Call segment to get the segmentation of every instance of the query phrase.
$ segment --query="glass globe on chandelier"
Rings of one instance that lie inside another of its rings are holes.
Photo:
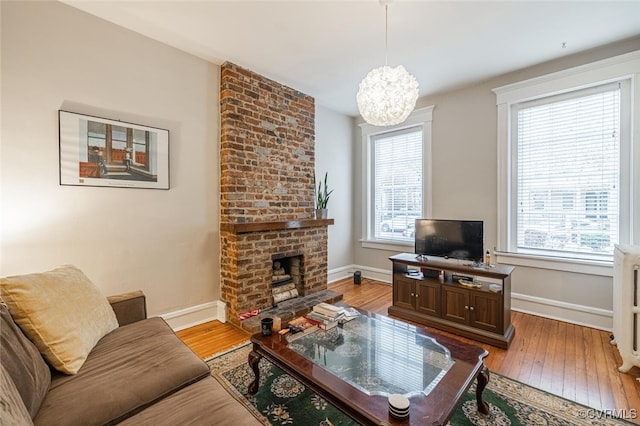
[[[357,102],[360,113],[367,123],[378,126],[389,126],[399,124],[405,121],[414,108],[419,94],[418,83],[414,76],[408,73],[401,64],[394,68],[388,66],[386,57],[388,41],[388,5],[392,0],[380,0],[381,4],[385,6],[385,66],[372,69],[360,83],[357,95]]]

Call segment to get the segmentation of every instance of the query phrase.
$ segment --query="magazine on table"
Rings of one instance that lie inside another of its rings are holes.
[[[344,309],[344,316],[342,320],[343,321],[348,322],[361,315],[361,314],[356,308],[350,307]]]

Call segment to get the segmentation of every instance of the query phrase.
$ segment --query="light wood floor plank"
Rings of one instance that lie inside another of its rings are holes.
[[[539,326],[540,332],[536,334],[538,338],[534,347],[531,351],[533,354],[533,361],[531,365],[531,371],[527,383],[530,383],[533,387],[541,388],[542,376],[542,371],[544,366],[545,358],[547,354],[547,346],[549,342],[550,328],[552,322],[546,321],[537,316],[536,321],[540,324]]]
[[[538,344],[540,338],[541,326],[542,323],[539,317],[534,316],[529,319],[529,327],[527,331],[530,331],[523,336],[525,343],[521,351],[519,362],[519,368],[514,378],[526,383],[530,383],[531,374]]]
[[[576,397],[576,351],[575,332],[576,326],[573,324],[565,324],[565,348],[564,353],[558,352],[553,362],[563,365],[564,373],[562,379],[562,392],[557,394],[574,401]]]
[[[595,364],[599,385],[600,403],[603,408],[608,409],[615,409],[615,403],[609,375],[610,369],[614,367],[613,365],[607,365],[605,351],[611,348],[602,346],[602,334],[599,330],[591,329],[591,341],[594,348]]]
[[[210,321],[175,333],[199,356],[204,359],[221,352],[229,349],[247,341],[250,336],[248,333],[227,323],[222,323],[218,321]]]
[[[612,390],[612,397],[613,401],[610,408],[613,409],[626,403],[626,397],[624,388],[620,377],[620,373],[617,369],[617,366],[614,351],[604,350],[605,358],[604,363],[607,368],[607,379]],[[601,335],[603,349],[610,345],[610,340],[609,336]]]
[[[589,380],[587,372],[589,368],[589,359],[583,336],[583,332],[584,328],[576,326],[574,335],[575,351],[573,360],[576,366],[576,372],[575,381],[576,385],[575,392],[575,401],[587,405],[589,404],[589,399],[588,384]]]
[[[555,354],[562,351],[564,336],[564,330],[559,321],[548,321],[549,326],[545,334],[547,342],[543,360],[541,362],[541,373],[540,377],[539,388],[549,392],[553,392],[556,394],[562,394],[562,389],[563,369],[553,361]]]
[[[515,378],[519,377],[522,359],[523,354],[526,352],[528,339],[526,337],[528,333],[523,333],[519,330],[530,330],[531,328],[530,323],[534,317],[527,315],[523,315],[516,312],[512,314],[512,323],[516,331],[515,336],[508,351],[509,353],[505,360],[506,362],[500,366],[508,377]],[[497,371],[498,366],[491,367],[492,371]]]
[[[591,342],[592,336],[591,329],[587,328],[583,328],[583,338],[585,357],[588,363],[586,372],[587,372],[588,405],[592,407],[602,407],[600,395],[599,378],[597,367],[595,363],[596,357],[596,349],[592,341]]]

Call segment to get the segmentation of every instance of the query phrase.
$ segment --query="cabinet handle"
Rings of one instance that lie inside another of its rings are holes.
[[[414,297],[415,297],[415,293],[411,293],[411,296]]]
[[[473,311],[474,309],[474,308],[472,305],[469,309]]]
[[[466,305],[463,307],[468,310],[470,308],[468,307],[470,306]]]
[[[416,293],[415,296],[417,298],[419,298],[419,294]]]

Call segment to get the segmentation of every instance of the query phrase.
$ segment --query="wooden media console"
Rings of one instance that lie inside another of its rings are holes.
[[[405,253],[389,257],[393,264],[393,304],[388,310],[389,314],[507,349],[513,338],[515,330],[511,322],[511,285],[510,276],[515,267],[502,265],[476,265],[442,258]]]

